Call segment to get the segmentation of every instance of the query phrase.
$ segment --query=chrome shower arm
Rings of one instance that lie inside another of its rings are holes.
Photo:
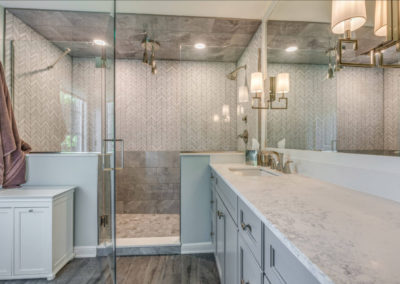
[[[72,51],[70,50],[72,49],[68,48],[63,52],[65,53],[61,54],[53,64],[48,66],[47,69],[51,69],[64,57],[69,53]]]

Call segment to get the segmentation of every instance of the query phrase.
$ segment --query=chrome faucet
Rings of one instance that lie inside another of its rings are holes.
[[[280,153],[275,151],[266,151],[261,154],[264,159],[259,160],[264,160],[265,162],[266,163],[260,165],[263,166],[270,166],[272,170],[273,169],[286,173],[291,173],[290,164],[293,162],[289,160],[284,163],[284,153]],[[276,159],[272,157],[275,155]],[[267,156],[266,160],[265,156]]]

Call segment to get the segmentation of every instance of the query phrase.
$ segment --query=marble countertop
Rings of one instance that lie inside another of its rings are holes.
[[[281,239],[286,245],[310,270],[322,283],[386,283],[400,283],[400,204],[392,201],[366,194],[297,174],[283,174],[279,176],[242,176],[234,173],[228,168],[240,168],[251,167],[240,164],[211,164],[211,166],[224,180],[256,213]]]
[[[32,198],[54,198],[68,191],[76,189],[74,186],[23,186],[19,188],[0,189],[0,200],[5,199],[11,199]]]

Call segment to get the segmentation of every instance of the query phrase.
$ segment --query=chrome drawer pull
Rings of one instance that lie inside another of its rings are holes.
[[[272,246],[271,244],[270,247],[270,267],[274,267],[275,265],[275,250]]]
[[[225,216],[222,212],[218,210],[217,213],[218,218],[220,219],[224,217]]]
[[[251,234],[252,230],[252,229],[250,225],[248,224],[243,223],[245,222],[241,222],[241,226],[244,232],[245,231],[248,230]]]

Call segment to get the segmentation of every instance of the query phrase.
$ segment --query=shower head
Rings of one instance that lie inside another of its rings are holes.
[[[232,72],[226,75],[226,77],[230,80],[236,80],[237,78],[237,76],[238,72]]]
[[[240,69],[243,69],[241,68],[245,69],[248,67],[245,65],[243,65],[237,68],[233,71],[230,73],[226,75],[227,79],[232,80],[236,80],[238,75],[238,71],[239,73]]]

